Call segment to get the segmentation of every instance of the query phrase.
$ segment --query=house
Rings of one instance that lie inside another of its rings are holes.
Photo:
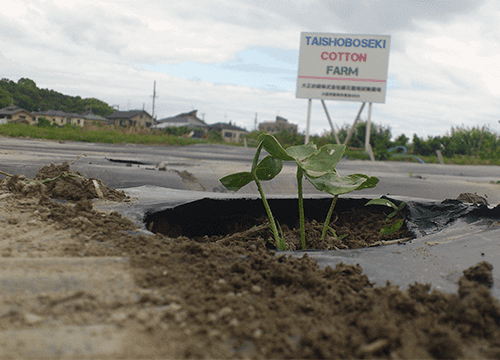
[[[298,129],[298,127],[296,124],[292,124],[288,122],[288,120],[282,117],[278,116],[276,116],[276,121],[274,122],[264,122],[259,124],[259,130],[264,132],[274,134],[272,133],[277,133],[283,130],[286,130],[292,133],[297,133]]]
[[[0,109],[0,119],[4,119],[10,123],[21,123],[32,124],[36,122],[32,114],[26,110],[13,105]]]
[[[75,113],[70,113],[59,110],[47,110],[49,111],[34,112],[33,115],[34,119],[34,123],[37,123],[40,118],[45,118],[51,122],[49,123],[61,126],[67,124],[71,124],[83,127],[85,122],[85,116]]]
[[[89,124],[98,123],[98,124],[107,125],[109,120],[101,116],[94,114],[91,109],[90,109],[86,111],[81,115],[85,118],[84,122],[85,124]]]
[[[163,119],[157,120],[157,125],[154,127],[160,129],[168,127],[178,127],[185,126],[190,127],[207,129],[207,124],[202,120],[197,117],[197,109],[187,113],[183,113],[170,117],[168,117]]]
[[[108,124],[127,127],[128,126],[151,127],[153,123],[153,119],[151,115],[144,110],[132,110],[128,111],[116,111],[112,114],[105,118],[108,120]]]
[[[106,118],[93,114],[91,110],[88,110],[81,115],[76,113],[70,113],[59,110],[52,110],[35,112],[31,113],[21,108],[12,105],[0,110],[0,120],[15,123],[24,122],[31,125],[37,124],[39,118],[46,118],[52,124],[60,126],[67,124],[72,124],[83,127],[87,123],[93,123],[97,122],[119,126],[137,126],[150,127],[153,121],[152,117],[145,110],[120,111],[116,111]]]
[[[220,132],[224,141],[231,142],[239,142],[242,136],[243,135],[248,133],[248,131],[244,129],[234,125],[230,122],[231,123],[216,123],[209,126],[210,130],[214,130]]]

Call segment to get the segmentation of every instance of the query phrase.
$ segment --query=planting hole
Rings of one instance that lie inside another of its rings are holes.
[[[260,199],[203,199],[160,211],[147,213],[144,220],[147,229],[155,233],[159,233],[172,238],[183,236],[191,238],[219,235],[224,236],[243,231],[268,222],[265,210]],[[378,234],[382,226],[386,225],[385,219],[392,209],[387,207],[377,206],[367,208],[365,205],[369,199],[353,199],[339,198],[335,208],[335,214],[340,218],[336,223],[349,222],[357,227],[356,232],[363,231],[369,227],[373,227],[374,233]],[[269,204],[278,223],[282,226],[286,225],[289,229],[298,228],[298,208],[297,199],[268,199]],[[319,199],[304,199],[304,211],[306,220],[315,220],[319,223],[323,222],[331,204],[332,198],[321,198]],[[368,214],[380,214],[380,224],[373,222],[364,216]],[[343,230],[338,235],[344,235]]]

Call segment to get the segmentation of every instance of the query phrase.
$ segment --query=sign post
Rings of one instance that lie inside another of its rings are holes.
[[[390,41],[390,36],[380,35],[360,35],[317,33],[302,32],[301,37],[296,97],[299,98],[327,100],[348,101],[365,102],[372,103],[385,103]],[[308,108],[308,121],[306,131],[306,144],[309,140],[310,114],[310,102]],[[329,115],[324,105],[328,120]],[[362,107],[355,121],[359,118]]]
[[[337,144],[340,144],[340,141],[334,127],[328,112],[324,100],[321,100],[322,105],[328,120],[331,128],[331,132],[332,132],[335,138]]]

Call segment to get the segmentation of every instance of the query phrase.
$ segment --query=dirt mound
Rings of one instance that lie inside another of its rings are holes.
[[[131,199],[122,191],[118,191],[103,184],[101,180],[92,178],[88,179],[78,172],[70,170],[70,166],[66,161],[58,165],[53,164],[40,168],[33,180],[28,179],[23,175],[14,175],[10,176],[0,185],[10,191],[25,196],[43,194],[51,198],[57,199],[77,201],[83,199],[92,199],[99,198],[111,201],[123,201]]]
[[[24,253],[29,255],[35,240],[15,236],[17,232],[22,232],[33,224],[39,229],[50,226],[60,232],[69,233],[73,242],[53,250],[52,256],[127,256],[133,264],[135,283],[144,291],[137,302],[100,302],[84,294],[69,295],[62,303],[67,305],[45,309],[43,314],[19,297],[15,301],[16,311],[2,313],[2,329],[36,326],[40,317],[63,318],[66,323],[91,324],[105,321],[123,327],[141,328],[148,343],[159,357],[171,356],[174,348],[176,358],[478,358],[500,358],[500,304],[490,293],[492,283],[491,264],[483,263],[466,270],[460,280],[457,294],[447,294],[431,288],[429,284],[413,284],[406,292],[390,284],[380,287],[373,286],[360,267],[342,264],[320,270],[317,262],[306,255],[297,258],[276,253],[244,231],[228,240],[228,234],[210,242],[202,237],[193,240],[184,236],[169,238],[164,235],[138,235],[132,223],[116,213],[106,213],[95,210],[90,199],[99,198],[94,181],[70,170],[68,163],[41,168],[34,181],[19,175],[7,177],[0,182],[0,219],[2,228],[9,232],[7,241],[12,251],[3,251],[1,256],[14,256],[22,240],[27,246]],[[96,180],[104,196],[122,200],[127,198]],[[31,302],[46,304],[46,296]],[[311,232],[318,226],[310,221]],[[353,225],[360,214],[353,214]],[[24,308],[30,316],[21,316]],[[341,248],[341,243],[327,245]],[[338,235],[344,234],[344,230],[336,230]],[[57,241],[53,236],[46,242]]]
[[[103,181],[93,178],[87,179],[78,172],[74,171],[70,171],[70,165],[66,162],[59,165],[52,165],[40,168],[34,179],[38,180],[44,184],[46,189],[46,195],[56,199],[75,200],[101,198],[112,201],[122,201],[129,198],[123,191],[118,191],[108,187],[101,182]]]

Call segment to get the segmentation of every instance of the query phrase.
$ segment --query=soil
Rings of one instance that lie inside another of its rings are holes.
[[[170,209],[156,213],[146,215],[145,222],[148,229],[153,232],[162,234],[172,238],[183,236],[202,243],[214,243],[227,246],[238,246],[248,249],[252,247],[277,250],[277,245],[269,226],[268,219],[259,214],[260,207],[251,206],[245,201],[233,205],[226,209],[221,209],[225,204],[215,203],[195,206],[191,209]],[[306,207],[306,213],[312,215],[311,219],[305,218],[306,249],[331,250],[352,249],[399,243],[411,240],[414,236],[407,229],[404,223],[398,231],[388,234],[381,233],[381,229],[392,225],[398,221],[404,221],[404,212],[390,218],[387,216],[394,210],[386,206],[377,206],[373,208],[355,206],[345,207],[336,206],[325,239],[321,238],[324,223],[314,219],[322,217],[327,213],[331,200],[323,199],[326,206],[317,208],[312,211]],[[297,216],[298,210],[290,209],[285,204],[287,216],[288,221],[277,221],[286,242],[286,250],[293,251],[302,249],[300,230],[297,218],[289,216],[290,211]],[[212,208],[211,213],[197,216],[196,212],[204,212],[203,208]],[[241,210],[237,212],[233,209],[239,206],[246,209],[246,214],[240,214]],[[294,200],[293,205],[297,206]],[[197,222],[197,226],[192,225]]]
[[[90,179],[70,170],[70,163],[43,167],[32,181],[21,175],[6,176],[0,183],[1,257],[89,257],[126,256],[132,262],[137,300],[99,301],[84,292],[62,295],[41,294],[34,298],[15,298],[15,311],[0,311],[0,330],[22,329],[40,326],[41,319],[64,320],[65,325],[99,324],[105,321],[122,329],[139,328],[145,339],[148,357],[153,353],[158,358],[391,358],[500,358],[500,304],[489,292],[493,282],[491,264],[483,262],[463,272],[456,295],[432,289],[430,284],[413,284],[406,292],[393,285],[373,286],[360,266],[340,264],[333,268],[320,269],[316,261],[305,255],[299,258],[284,255],[270,249],[266,223],[249,229],[237,228],[238,234],[203,236],[195,238],[165,236],[150,222],[150,228],[157,234],[141,234],[134,223],[117,213],[95,210],[95,202],[132,202],[125,193],[109,188],[97,179]],[[332,227],[338,236],[349,234],[342,241],[331,234],[325,242],[314,240],[319,248],[338,249],[385,244],[379,233],[380,225],[385,222],[385,216],[354,212],[333,222]],[[283,229],[290,239],[289,248],[297,247],[297,230]],[[312,219],[308,224],[308,237],[320,231],[321,225]],[[360,228],[361,216],[370,216],[373,229]],[[2,308],[13,306],[7,295],[1,294]],[[397,241],[408,236],[404,229],[392,239]]]

